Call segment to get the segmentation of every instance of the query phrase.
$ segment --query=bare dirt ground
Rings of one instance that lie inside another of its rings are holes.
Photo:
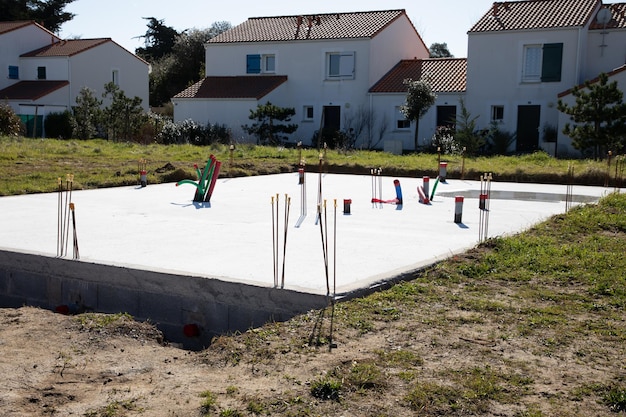
[[[309,313],[285,323],[276,323],[232,337],[219,337],[208,349],[194,353],[163,344],[160,333],[151,324],[135,322],[125,315],[114,317],[96,314],[68,316],[32,307],[0,310],[0,373],[5,376],[0,388],[0,408],[2,416],[241,416],[264,415],[299,416],[363,416],[446,415],[517,416],[615,416],[593,389],[626,377],[624,343],[582,338],[569,342],[556,341],[548,328],[525,336],[505,337],[515,325],[514,313],[481,317],[458,306],[441,306],[432,295],[414,313],[394,312],[381,303],[381,320],[372,323],[366,332],[345,324],[346,312],[337,305],[335,329],[329,334],[330,310]],[[335,376],[344,384],[340,396],[334,398],[332,390],[322,395],[311,395],[315,382]],[[334,335],[335,350],[321,334]]]

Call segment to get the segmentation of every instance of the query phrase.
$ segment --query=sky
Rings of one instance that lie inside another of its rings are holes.
[[[192,28],[203,29],[208,28],[215,22],[227,21],[234,27],[251,17],[283,16],[398,9],[404,9],[428,48],[432,43],[446,43],[451,54],[456,57],[467,57],[467,32],[472,26],[493,5],[493,0],[391,0],[387,1],[373,0],[319,0],[307,2],[292,0],[228,0],[219,2],[196,0],[75,0],[66,7],[65,11],[75,14],[74,18],[62,26],[59,35],[63,38],[110,38],[133,53],[137,47],[144,46],[144,39],[138,38],[147,32],[147,21],[143,17],[155,17],[166,25],[180,32]]]

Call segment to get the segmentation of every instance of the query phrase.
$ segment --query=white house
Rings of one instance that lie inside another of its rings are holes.
[[[310,145],[315,132],[322,127],[347,130],[371,104],[371,98],[367,91],[401,60],[429,58],[429,51],[403,9],[381,11],[253,18],[210,40],[206,45],[206,78],[172,98],[175,121],[191,118],[199,123],[221,123],[230,126],[236,140],[254,141],[241,129],[242,125],[251,123],[248,117],[251,110],[268,101],[278,106],[295,108],[296,114],[292,122],[299,126],[292,139]]]
[[[69,109],[76,104],[76,98],[83,87],[87,87],[95,91],[98,97],[102,94],[104,85],[111,81],[117,84],[128,97],[141,97],[144,110],[148,111],[148,77],[149,71],[148,64],[113,41],[109,38],[62,40],[38,24],[30,22],[0,22],[0,48],[3,52],[0,58],[0,100],[8,103],[23,120],[30,122],[34,120],[39,132],[45,115],[54,112],[61,112]]]
[[[485,128],[493,121],[498,123],[502,130],[516,133],[517,139],[511,150],[521,152],[543,149],[560,155],[578,153],[571,146],[571,140],[559,133],[557,141],[546,142],[544,136],[545,129],[553,128],[560,132],[563,126],[562,117],[556,107],[559,94],[604,72],[609,73],[626,62],[626,5],[622,3],[604,6],[601,0],[536,0],[496,2],[468,32],[467,82],[466,101],[467,108],[477,119],[478,126]]]
[[[512,152],[526,152],[543,149],[551,153],[576,154],[569,139],[559,134],[557,140],[545,132],[561,131],[563,124],[557,106],[559,95],[602,72],[608,73],[626,63],[626,3],[603,4],[601,0],[533,0],[495,2],[468,32],[468,57],[464,59],[429,59],[427,48],[403,10],[279,17],[253,18],[213,39],[206,46],[206,78],[173,98],[175,120],[192,119],[199,123],[222,123],[232,127],[237,140],[248,139],[239,126],[248,123],[249,111],[268,101],[280,106],[295,108],[298,131],[291,137],[309,144],[313,134],[321,126],[362,132],[355,145],[395,150],[413,150],[428,143],[437,128],[459,113],[461,99],[481,130],[496,123],[501,130],[515,134],[516,141],[508,148]],[[399,109],[407,97],[403,79],[429,78],[438,97],[436,103],[419,122],[415,137],[416,124],[405,121]],[[365,113],[369,129],[358,129]]]

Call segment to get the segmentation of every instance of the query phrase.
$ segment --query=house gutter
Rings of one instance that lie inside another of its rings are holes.
[[[582,83],[580,71],[581,65],[581,60],[583,59],[582,54],[582,41],[583,27],[579,27],[578,30],[578,39],[577,52],[576,67],[575,71],[576,75],[576,85],[578,85]]]

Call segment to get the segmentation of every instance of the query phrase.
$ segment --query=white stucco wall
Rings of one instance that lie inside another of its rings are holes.
[[[47,45],[59,39],[49,32],[33,24],[28,26],[8,32],[0,35],[0,89],[5,88],[20,80],[8,79],[8,66],[20,66],[20,55],[42,47]],[[22,73],[22,68],[20,68],[20,79],[24,79]]]
[[[371,106],[376,115],[375,117],[377,122],[387,121],[388,128],[385,135],[385,139],[376,145],[376,149],[383,149],[384,145],[384,141],[401,141],[403,151],[410,151],[415,149],[414,142],[415,122],[411,123],[410,129],[398,129],[396,123],[396,108],[404,104],[407,95],[403,93],[390,93],[386,94],[378,93],[371,95]],[[435,133],[437,125],[437,106],[455,106],[457,117],[459,116],[461,110],[460,101],[464,94],[462,93],[437,93],[437,99],[433,105],[419,121],[418,142],[418,147],[429,145]]]
[[[570,119],[568,115],[559,112],[558,119],[558,125],[559,125],[557,141],[557,155],[562,157],[571,156],[580,156],[581,152],[573,148],[571,138],[563,134],[562,130],[568,122],[570,124],[574,123]],[[608,78],[608,84],[617,81],[617,88],[623,92],[626,92],[626,71],[621,71]],[[575,98],[571,93],[561,97],[561,101],[569,106],[575,105]]]
[[[370,75],[369,82],[370,86],[377,82],[384,75],[390,70],[392,66],[402,59],[424,59],[429,57],[429,52],[428,48],[422,41],[409,19],[405,16],[401,16],[384,30],[372,38],[370,45],[370,63],[369,61]]]
[[[612,29],[610,30],[594,30],[588,32],[588,51],[586,64],[586,68],[584,72],[584,79],[593,79],[602,72],[608,73],[626,63],[626,29]]]
[[[582,78],[586,54],[587,44],[586,31],[577,29],[562,29],[556,30],[491,33],[470,33],[468,37],[468,58],[466,104],[467,108],[473,117],[477,117],[477,128],[482,129],[489,128],[492,106],[499,105],[504,107],[504,118],[501,124],[501,130],[513,133],[517,131],[517,116],[518,106],[527,105],[540,105],[540,120],[539,147],[550,151],[550,145],[544,144],[542,130],[549,125],[558,128],[559,113],[556,107],[558,94],[578,84]],[[541,82],[527,83],[522,81],[522,71],[524,60],[524,46],[534,44],[546,44],[549,43],[563,43],[561,82]]]
[[[113,70],[118,71],[119,79],[119,86],[125,93],[127,97],[132,98],[136,96],[142,98],[142,106],[146,112],[149,108],[149,70],[147,64],[114,42],[110,41],[70,57],[70,70],[71,101],[73,106],[82,87],[86,86],[96,91],[98,97],[103,93],[105,84],[112,81]]]

